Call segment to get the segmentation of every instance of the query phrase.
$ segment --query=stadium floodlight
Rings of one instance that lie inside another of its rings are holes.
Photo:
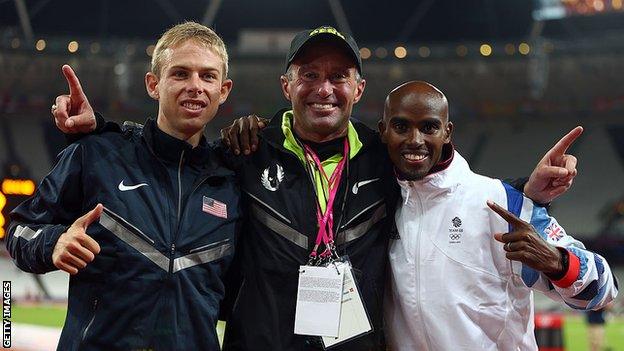
[[[43,39],[38,39],[35,45],[36,50],[39,51],[43,51],[46,47],[46,41]]]
[[[405,47],[401,46],[397,46],[394,51],[394,53],[397,58],[402,59],[406,57],[407,55],[407,51]]]

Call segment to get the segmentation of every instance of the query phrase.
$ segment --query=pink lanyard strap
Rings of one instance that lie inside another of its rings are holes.
[[[325,213],[323,214],[319,205],[317,202],[317,219],[319,227],[314,247],[310,255],[311,258],[315,258],[317,253],[318,248],[322,241],[326,247],[325,251],[320,255],[323,257],[331,255],[331,249],[333,246],[333,207],[337,193],[342,173],[345,167],[346,159],[349,155],[349,144],[345,137],[343,152],[344,150],[343,158],[338,164],[331,177],[328,179],[327,175],[322,166],[321,162],[316,154],[310,147],[304,144],[304,148],[307,156],[311,158],[315,164],[321,175],[328,183],[328,196]]]

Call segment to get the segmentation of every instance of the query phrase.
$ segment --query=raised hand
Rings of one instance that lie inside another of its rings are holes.
[[[69,95],[63,95],[57,96],[51,111],[55,119],[56,126],[63,132],[68,134],[79,133],[87,133],[93,131],[96,127],[96,120],[94,112],[86,96],[83,91],[79,80],[72,68],[68,65],[62,65],[62,71],[67,81],[69,88]]]
[[[509,233],[497,233],[493,236],[496,240],[504,244],[503,248],[506,252],[506,257],[511,260],[519,261],[528,266],[536,270],[549,275],[560,275],[564,269],[561,257],[562,253],[555,247],[547,242],[538,235],[532,225],[520,219],[512,213],[491,201],[487,201],[487,205],[495,212],[509,223],[512,229]]]
[[[235,155],[239,155],[242,149],[244,154],[247,155],[257,150],[258,142],[258,132],[268,124],[268,120],[254,115],[247,115],[249,116],[237,118],[230,126],[221,129],[221,134],[222,142],[226,144]]]
[[[80,269],[84,269],[88,263],[92,262],[100,251],[100,247],[98,243],[86,233],[86,229],[95,221],[99,219],[103,210],[103,206],[99,203],[95,208],[76,220],[65,233],[61,234],[53,250],[52,259],[55,267],[71,274],[77,274]]]
[[[535,202],[545,204],[550,202],[565,192],[571,187],[573,180],[577,173],[576,167],[577,161],[576,157],[565,153],[570,146],[583,132],[583,127],[577,126],[555,144],[544,156],[538,163],[524,187],[524,193]]]

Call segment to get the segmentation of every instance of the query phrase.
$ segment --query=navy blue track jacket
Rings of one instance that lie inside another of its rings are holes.
[[[68,313],[57,350],[219,350],[215,328],[220,302],[224,295],[223,277],[231,261],[240,217],[240,195],[232,171],[224,167],[217,152],[203,139],[197,148],[159,131],[154,120],[148,120],[143,129],[131,129],[122,133],[118,129],[112,132],[88,136],[64,150],[50,174],[45,177],[35,195],[14,210],[6,244],[17,266],[26,272],[45,273],[56,269],[52,262],[52,251],[59,237],[79,217],[101,203],[106,207],[100,219],[89,227],[86,233],[98,242],[102,250],[86,268],[70,278]]]

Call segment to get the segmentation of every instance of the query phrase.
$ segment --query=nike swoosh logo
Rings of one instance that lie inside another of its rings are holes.
[[[359,190],[360,187],[374,182],[379,180],[381,178],[373,178],[375,179],[371,179],[358,182],[354,184],[352,188],[352,192],[353,194],[357,194]]]
[[[148,184],[146,183],[142,183],[135,185],[131,185],[129,186],[124,184],[122,179],[122,181],[119,183],[118,188],[121,191],[125,191],[134,190],[140,187],[144,186],[148,186]]]

